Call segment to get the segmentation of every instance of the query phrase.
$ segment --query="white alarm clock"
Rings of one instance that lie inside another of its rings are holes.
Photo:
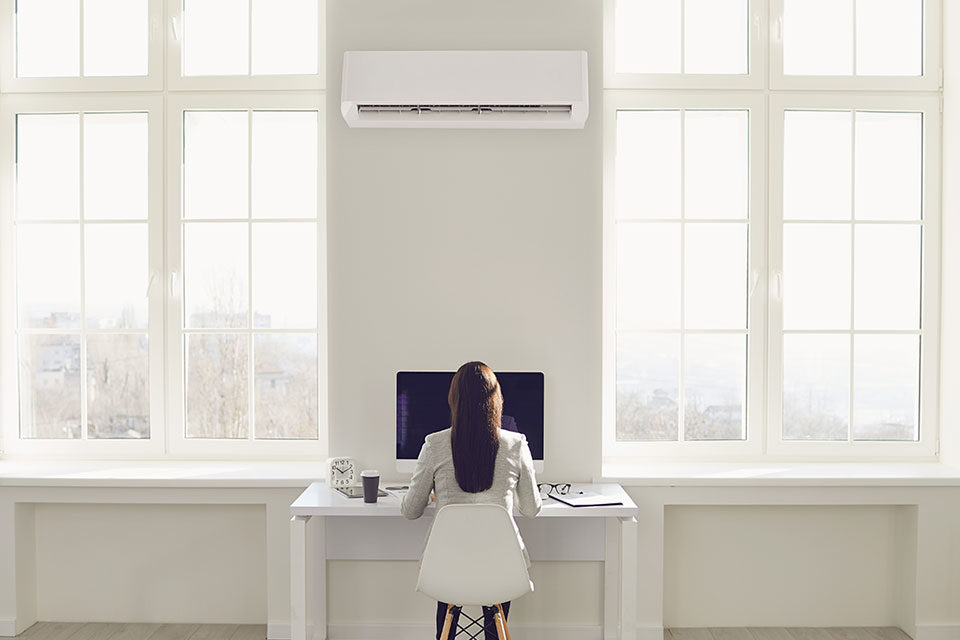
[[[356,484],[359,478],[356,462],[353,458],[342,456],[327,459],[328,482],[330,486],[334,488],[339,487],[344,487]]]

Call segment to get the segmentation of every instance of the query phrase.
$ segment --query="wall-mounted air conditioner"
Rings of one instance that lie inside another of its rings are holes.
[[[588,115],[587,53],[583,51],[350,51],[344,53],[341,111],[349,127],[388,128],[583,128]]]

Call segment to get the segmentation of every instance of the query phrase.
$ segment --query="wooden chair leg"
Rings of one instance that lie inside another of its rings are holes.
[[[502,610],[499,610],[499,604],[498,607],[498,611],[494,615],[494,621],[497,633],[498,640],[508,640],[505,629],[503,616],[502,614]]]
[[[505,640],[511,640],[511,639],[505,615],[501,604],[498,603],[497,606],[502,623],[505,636]]]
[[[447,611],[442,629],[441,636],[440,635],[441,640],[448,640],[450,630],[453,620],[453,614],[452,612],[454,605],[448,603]]]

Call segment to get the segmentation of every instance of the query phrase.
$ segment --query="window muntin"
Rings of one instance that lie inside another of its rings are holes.
[[[318,309],[319,217],[318,213],[319,113],[315,110],[183,110],[183,195],[180,228],[184,282],[181,325],[184,369],[184,439],[263,440],[317,439],[319,434],[319,313]],[[277,152],[287,142],[294,151],[288,157]]]
[[[149,15],[148,0],[16,0],[16,60],[17,76],[21,78],[54,78],[106,76],[146,76],[148,72],[148,53]]]
[[[133,200],[147,202],[147,160],[148,114],[141,112],[80,113],[19,113],[16,118],[17,171],[14,216],[19,362],[20,437],[26,439],[117,439],[150,437],[150,391],[148,283],[148,244],[146,211],[131,210],[130,218],[103,219],[103,199],[97,197],[99,183],[111,172],[111,162],[103,162],[104,158],[121,159],[128,165],[126,175],[136,178],[124,191]],[[62,190],[49,187],[61,181]],[[60,191],[52,197],[42,191]]]
[[[616,110],[616,274],[616,441],[744,440],[746,436],[746,399],[748,358],[749,182],[748,110],[669,109],[649,110]],[[687,162],[689,155],[702,154],[724,168],[721,176],[709,171],[703,157]],[[701,196],[705,190],[714,194],[710,202]],[[653,175],[644,172],[657,166]]]
[[[784,117],[783,270],[783,367],[782,432],[784,440],[872,440],[917,441],[919,437],[923,231],[922,227],[923,113],[849,110],[785,110]],[[818,192],[815,202],[796,196],[804,189]],[[826,189],[812,188],[826,181]]]

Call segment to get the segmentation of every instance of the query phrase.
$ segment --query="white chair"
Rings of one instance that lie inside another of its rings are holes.
[[[503,506],[492,504],[457,504],[444,506],[437,514],[425,547],[417,586],[417,590],[438,601],[449,603],[440,640],[447,640],[452,622],[454,606],[472,605],[495,606],[494,620],[500,640],[511,640],[500,603],[511,601],[534,590],[512,517]]]

